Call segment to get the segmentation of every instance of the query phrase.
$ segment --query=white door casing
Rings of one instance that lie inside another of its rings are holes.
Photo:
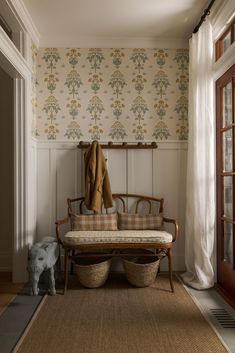
[[[30,199],[30,190],[31,186],[30,173],[29,153],[31,141],[30,129],[31,73],[26,61],[10,39],[0,26],[0,65],[10,76],[14,78],[14,228],[13,251],[13,282],[25,282],[27,279],[26,262],[27,256],[27,244],[31,242],[30,234],[32,234],[33,226],[28,216],[30,205],[34,200]]]

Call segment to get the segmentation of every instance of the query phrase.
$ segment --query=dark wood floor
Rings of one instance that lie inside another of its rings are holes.
[[[9,272],[0,272],[0,316],[1,314],[9,304],[15,297],[20,290],[22,289],[23,285],[24,284],[13,284],[12,281],[12,274]]]

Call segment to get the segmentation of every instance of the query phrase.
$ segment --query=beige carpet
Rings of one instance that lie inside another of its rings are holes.
[[[147,288],[135,288],[130,286],[123,276],[110,278],[104,287],[97,289],[84,289],[76,283],[72,284],[65,296],[59,295],[52,297],[47,297],[42,307],[17,351],[19,353],[223,353],[227,351],[224,347],[191,298],[182,285],[175,278],[175,285],[176,293],[172,294],[169,290],[168,278],[159,276],[155,284]]]

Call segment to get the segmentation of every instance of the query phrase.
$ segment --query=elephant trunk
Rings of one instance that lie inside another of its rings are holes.
[[[35,272],[31,272],[30,275],[30,294],[36,296],[38,295],[39,291],[38,285],[40,274],[41,273]]]

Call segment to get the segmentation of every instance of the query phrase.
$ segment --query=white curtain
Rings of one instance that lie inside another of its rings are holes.
[[[215,121],[213,110],[213,79],[212,75],[213,49],[212,29],[208,18],[196,34],[193,35],[190,41],[189,82],[189,127],[188,150],[187,178],[186,191],[186,209],[185,244],[186,272],[182,276],[185,283],[197,289],[204,289],[212,287],[214,283],[214,273],[212,263],[212,258],[215,235],[215,169],[214,163],[215,159],[214,137]]]

